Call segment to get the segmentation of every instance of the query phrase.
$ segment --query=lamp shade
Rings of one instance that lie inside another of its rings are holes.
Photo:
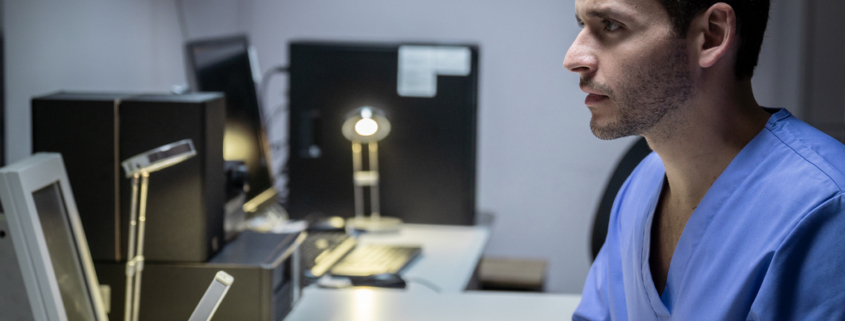
[[[372,107],[367,106],[358,108],[349,114],[342,126],[342,133],[350,141],[363,143],[376,142],[381,140],[387,136],[391,129],[391,124],[384,116],[383,112]]]

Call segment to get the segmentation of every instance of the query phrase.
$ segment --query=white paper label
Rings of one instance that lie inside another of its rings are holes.
[[[397,91],[400,96],[423,97],[434,97],[436,94],[436,75],[434,72],[434,52],[433,47],[423,46],[403,46],[399,48],[399,60],[398,72]]]
[[[471,54],[469,48],[463,47],[436,47],[434,54],[434,61],[437,75],[456,76],[467,76],[470,74],[471,58]]]
[[[468,76],[471,71],[471,53],[468,47],[440,46],[401,46],[399,50],[397,84],[397,91],[400,96],[407,97],[433,97],[437,94],[437,75],[454,76]]]

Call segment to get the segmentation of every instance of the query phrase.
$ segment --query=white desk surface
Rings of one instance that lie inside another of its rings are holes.
[[[461,293],[446,293],[438,294],[430,292],[382,289],[350,289],[334,290],[315,288],[309,288],[304,291],[304,296],[287,317],[285,321],[311,321],[315,320],[328,321],[415,321],[482,320],[486,321],[527,320],[537,321],[552,320],[570,320],[572,315],[580,300],[580,295],[527,293],[515,292],[472,291]]]
[[[580,295],[543,294],[508,292],[464,291],[473,274],[489,237],[489,230],[484,227],[405,224],[400,233],[384,234],[363,234],[358,241],[363,244],[422,245],[422,255],[403,271],[403,278],[409,281],[406,289],[351,288],[347,289],[324,289],[313,286],[304,289],[302,297],[285,320],[290,321],[372,321],[487,320],[491,321],[506,320],[569,320],[580,300]],[[413,281],[419,278],[434,284],[440,288],[440,293]]]
[[[464,291],[480,259],[489,237],[489,231],[486,227],[478,226],[461,226],[439,225],[404,224],[399,233],[372,234],[362,234],[359,238],[359,244],[421,245],[422,249],[421,255],[408,266],[401,274],[407,280],[422,279],[439,287],[442,293],[455,293]],[[411,291],[432,292],[432,290],[413,282],[409,282],[406,290]]]

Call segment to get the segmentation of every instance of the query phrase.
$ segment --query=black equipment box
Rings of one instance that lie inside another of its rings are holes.
[[[225,175],[222,149],[225,117],[225,100],[220,93],[205,93],[182,95],[155,95],[59,93],[32,99],[32,139],[34,152],[58,152],[62,154],[87,238],[92,258],[96,261],[126,261],[131,192],[131,181],[120,166],[121,161],[154,148],[188,138],[192,139],[198,155],[178,165],[150,175],[147,209],[145,256],[147,261],[205,262],[224,245],[223,223],[225,194]]]
[[[247,231],[242,233],[207,263],[146,263],[143,271],[139,317],[139,321],[187,320],[218,271],[224,271],[234,277],[234,282],[215,313],[214,320],[265,321],[281,321],[286,317],[301,294],[299,266],[299,246],[305,238],[305,234],[266,234]],[[94,263],[101,285],[108,285],[111,289],[109,320],[122,320],[124,315],[125,281],[125,264],[115,263]]]
[[[472,225],[475,217],[476,143],[478,69],[478,47],[470,45],[443,46],[435,45],[414,45],[425,48],[459,48],[464,49],[467,74],[461,75],[434,75],[436,94],[432,97],[419,97],[400,95],[397,87],[400,70],[400,52],[404,46],[397,44],[377,44],[294,42],[289,46],[290,64],[289,161],[288,165],[289,185],[288,210],[292,218],[303,218],[307,215],[354,217],[353,173],[351,142],[342,135],[341,128],[348,114],[359,107],[368,106],[382,110],[391,124],[391,133],[378,143],[381,214],[400,218],[409,223]]]

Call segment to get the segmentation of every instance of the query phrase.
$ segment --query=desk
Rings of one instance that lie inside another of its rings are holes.
[[[488,228],[476,226],[452,226],[405,224],[399,233],[385,234],[363,234],[359,239],[360,244],[422,245],[422,255],[403,271],[403,277],[409,281],[406,289],[324,289],[313,286],[304,289],[302,297],[285,320],[290,321],[365,321],[400,320],[407,321],[426,320],[568,320],[581,300],[579,295],[542,294],[532,293],[464,291],[473,274],[489,237]],[[437,285],[441,291],[437,294],[431,289],[411,280],[421,279]]]
[[[489,231],[486,227],[478,226],[461,226],[439,225],[404,224],[399,233],[372,234],[362,234],[359,238],[359,244],[421,245],[422,249],[421,255],[408,266],[402,273],[403,278],[408,280],[421,279],[434,284],[444,293],[458,293],[464,291],[474,272],[489,238]],[[432,292],[432,290],[410,281],[406,290]]]
[[[334,290],[315,288],[309,288],[304,291],[304,296],[285,320],[290,321],[391,321],[400,320],[405,321],[458,320],[513,321],[530,320],[534,321],[555,320],[569,320],[580,301],[580,295],[525,293],[515,292],[472,291],[463,293],[446,293],[438,294],[431,292],[378,289],[350,289]]]

